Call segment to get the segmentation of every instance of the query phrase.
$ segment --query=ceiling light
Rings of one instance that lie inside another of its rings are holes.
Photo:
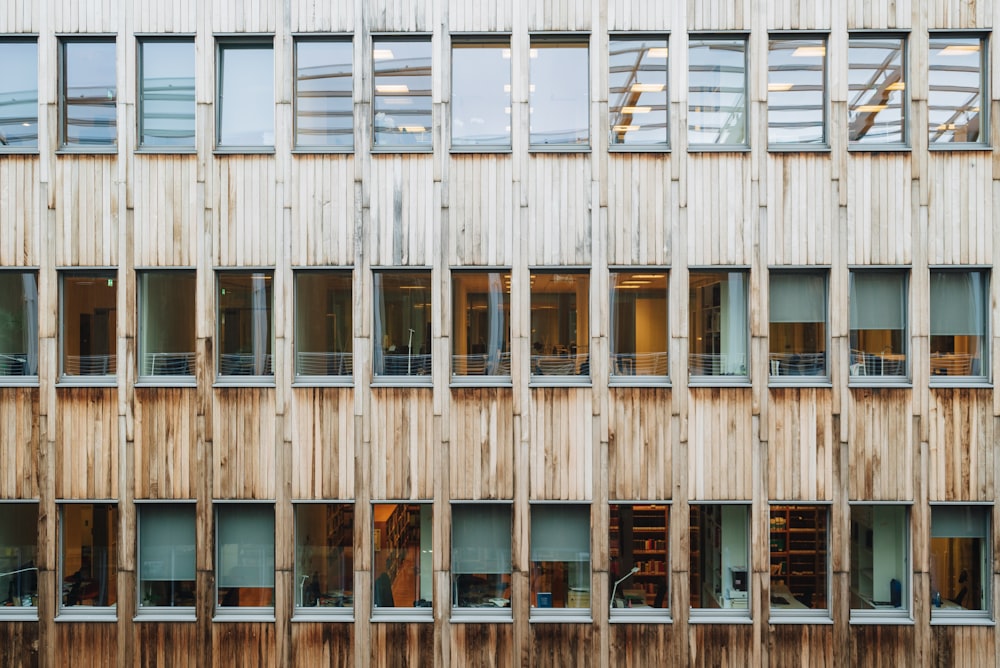
[[[887,109],[888,105],[883,105],[876,104],[872,105],[859,105],[855,110],[862,113],[876,113]]]
[[[769,92],[782,92],[791,90],[795,85],[791,83],[769,82],[767,88]]]
[[[632,279],[658,279],[665,278],[665,274],[634,274]]]
[[[379,84],[375,86],[376,93],[385,94],[402,94],[409,93],[408,85],[404,84]]]
[[[664,59],[668,57],[668,47],[653,47],[648,50],[647,55],[648,58],[653,58]]]
[[[795,49],[792,54],[793,57],[821,57],[825,56],[825,46],[821,45],[815,45],[813,46],[801,46]]]
[[[901,81],[897,81],[887,86],[885,90],[896,91],[900,91],[905,90],[905,82]]]
[[[627,114],[639,114],[648,113],[652,110],[650,106],[626,106],[621,108],[622,113]]]
[[[940,55],[949,56],[956,56],[967,55],[971,53],[977,53],[980,49],[979,43],[975,44],[953,44],[949,45],[940,51]]]
[[[624,133],[639,130],[641,126],[633,125],[615,125],[612,130],[616,133]]]
[[[630,87],[630,91],[635,93],[652,92],[662,92],[665,88],[665,84],[643,83],[635,83]]]
[[[377,48],[373,50],[373,60],[389,60],[394,59],[393,52],[389,49]]]
[[[416,125],[410,126],[399,126],[399,131],[406,133],[411,133],[413,134],[426,132],[426,128],[422,126]]]

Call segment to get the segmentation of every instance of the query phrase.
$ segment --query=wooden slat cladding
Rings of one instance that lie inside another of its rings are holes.
[[[529,462],[530,470],[530,497],[534,499],[587,500],[593,497],[593,457],[594,437],[592,393],[590,388],[539,388],[531,390]]]
[[[0,266],[37,266],[39,262],[40,227],[36,223],[40,215],[39,206],[45,206],[40,200],[39,175],[39,159],[32,156],[5,156],[0,162]]]
[[[118,626],[113,623],[102,622],[90,623],[73,623],[54,624],[54,630],[56,649],[56,665],[63,666],[79,665],[82,660],[88,668],[111,668],[116,667],[119,641]]]
[[[932,626],[929,656],[933,658],[934,666],[984,666],[995,665],[997,659],[996,630],[988,626]]]
[[[766,4],[767,12],[767,26],[769,30],[829,30],[832,24],[832,16],[835,5],[831,3],[815,2],[811,0],[772,0]]]
[[[0,392],[0,472],[0,499],[33,499],[39,497],[37,456],[39,449],[39,388],[2,388]]]
[[[273,156],[234,155],[217,157],[214,161],[215,197],[214,206],[217,244],[214,262],[217,266],[273,266],[276,261],[276,230],[281,227],[278,198],[283,190],[275,182],[275,160]]]
[[[281,5],[269,0],[245,0],[238,5],[232,4],[230,0],[210,0],[202,10],[211,20],[211,31],[218,33],[243,32],[272,33],[276,31],[280,19],[282,15]]]
[[[57,33],[114,33],[120,26],[120,12],[124,11],[124,6],[119,3],[105,0],[50,0],[47,4],[51,4],[56,11],[47,12],[50,28]]]
[[[847,163],[847,257],[843,259],[849,264],[869,264],[904,265],[912,262],[913,237],[914,233],[912,192],[911,157],[905,153],[852,153]]]
[[[118,388],[95,388],[64,388],[56,391],[58,409],[56,416],[55,497],[62,499],[112,499],[118,496],[119,439]]]
[[[529,628],[530,661],[529,665],[533,668],[561,668],[567,666],[585,667],[598,665],[598,658],[595,652],[598,641],[592,625],[576,624],[531,624]]]
[[[750,666],[755,665],[754,652],[753,627],[749,625],[696,624],[689,627],[689,655],[687,661],[688,666],[721,668],[728,667]]]
[[[36,668],[40,665],[39,658],[39,624],[35,622],[8,622],[0,624],[0,666],[7,668]]]
[[[515,215],[516,207],[512,170],[513,163],[509,155],[460,155],[451,155],[448,212],[450,263],[456,265],[508,266],[514,262]]]
[[[463,0],[447,0],[447,8],[450,28],[454,32],[482,32],[495,31],[508,32],[512,30],[512,23],[513,7],[517,4],[517,0],[484,0],[474,3],[470,3]]]
[[[292,33],[319,32],[327,32],[350,33],[355,29],[355,3],[331,3],[324,0],[293,0],[290,4],[290,29]]]
[[[522,5],[527,15],[528,29],[532,31],[585,31],[590,29],[593,18],[593,0],[577,0],[573,2],[526,2]]]
[[[219,499],[273,499],[275,492],[276,445],[275,440],[275,390],[266,388],[218,388],[213,393],[213,412],[214,438],[212,447],[213,459],[213,497]]]
[[[434,29],[433,16],[435,5],[433,0],[373,0],[364,4],[366,8],[363,17],[366,23],[365,29],[371,32],[428,32]]]
[[[174,0],[169,3],[143,3],[134,5],[132,12],[132,19],[135,32],[140,33],[167,32],[176,33],[193,33],[197,29],[198,9],[203,4],[196,0]]]
[[[699,500],[748,500],[752,498],[752,454],[755,438],[751,428],[751,390],[747,388],[691,388],[689,404],[690,408],[687,449],[689,498]]]
[[[321,666],[331,668],[352,668],[355,664],[354,652],[355,644],[354,624],[343,623],[296,623],[291,625],[292,649],[292,665],[298,668],[311,668]]]
[[[135,438],[133,447],[135,486],[134,496],[138,499],[190,499],[196,496],[199,460],[197,437],[197,394],[195,388],[136,388],[135,393]]]
[[[475,666],[481,668],[503,668],[516,665],[514,650],[514,627],[510,624],[469,624],[463,623],[450,625],[450,661],[452,666]]]
[[[198,627],[191,623],[165,623],[144,622],[133,625],[134,665],[143,668],[157,668],[167,666],[174,668],[195,668],[198,663],[198,654],[195,650],[199,641]]]
[[[32,0],[9,0],[5,4],[7,10],[0,12],[0,33],[33,33],[39,31],[39,9],[43,4]]]
[[[981,153],[935,153],[928,157],[928,178],[925,183],[929,189],[928,204],[927,263],[932,264],[990,264],[993,260],[994,227],[993,202],[993,172],[991,159]]]
[[[154,266],[193,266],[196,262],[196,238],[199,233],[196,178],[197,162],[196,156],[160,156],[142,155],[134,158],[135,177],[130,183],[129,205],[134,211],[133,237],[135,246],[135,265],[139,267]]]
[[[645,668],[653,662],[659,665],[681,665],[676,659],[676,637],[675,626],[668,624],[615,624],[609,626],[610,634],[608,651],[610,656],[614,658],[614,665],[620,668]],[[675,657],[673,662],[668,661],[666,657]]]
[[[513,393],[510,388],[453,389],[450,411],[450,496],[454,499],[512,499],[514,491],[514,462]]]
[[[435,447],[432,393],[430,389],[398,388],[372,389],[370,448],[371,452],[370,495],[371,499],[429,499],[433,497],[435,462],[439,450]]]
[[[293,424],[291,481],[293,499],[354,499],[355,467],[354,393],[352,388],[318,388],[298,388],[292,391],[291,411]]]
[[[211,627],[212,633],[212,659],[214,668],[232,668],[236,666],[253,666],[257,668],[278,668],[281,664],[276,653],[276,627],[275,623],[250,622],[238,623],[213,623]]]
[[[607,5],[607,15],[608,29],[612,31],[664,31],[670,28],[675,11],[669,3],[653,2],[648,2],[644,0],[608,0]]]
[[[115,156],[100,155],[80,156],[62,156],[55,163],[55,182],[59,185],[49,188],[50,207],[56,209],[55,249],[57,266],[112,266],[118,264],[119,218],[118,166]]]
[[[608,451],[608,497],[617,500],[655,500],[672,498],[672,442],[674,425],[671,414],[671,390],[664,388],[611,388],[609,392],[608,422],[609,426]]]
[[[396,668],[402,666],[432,666],[434,659],[434,624],[377,623],[370,626],[370,658],[368,665],[372,668]]]
[[[610,154],[608,158],[608,202],[607,247],[609,265],[669,265],[672,259],[672,228],[667,223],[678,215],[678,205],[675,184],[668,182],[671,157],[667,154],[636,155],[631,154]]]
[[[826,154],[800,154],[770,153],[767,158],[768,169],[766,195],[767,216],[766,235],[767,249],[766,264],[771,265],[823,265],[832,263],[840,229],[837,183],[834,179],[836,166]]]
[[[755,6],[751,0],[686,0],[687,30],[693,31],[714,30],[750,30],[753,18],[753,13]]]
[[[435,189],[432,172],[433,158],[429,155],[403,155],[382,154],[371,157],[371,176],[364,189],[370,199],[370,248],[372,265],[396,266],[401,265],[431,265],[437,256],[434,246],[435,215],[434,210]]]
[[[922,2],[926,0],[848,0],[845,4],[848,30],[879,29],[907,29],[913,26],[914,11],[913,2]],[[946,4],[940,0],[934,4]]]
[[[768,665],[772,668],[796,668],[802,666],[813,668],[833,668],[842,664],[835,660],[834,629],[832,625],[781,624],[769,626],[768,643]]]
[[[691,154],[686,165],[686,189],[688,233],[685,252],[688,266],[749,265],[752,261],[758,214],[752,195],[751,162],[746,154],[739,153],[709,154]]]
[[[850,637],[850,654],[847,660],[850,666],[862,667],[901,666],[910,666],[923,665],[918,655],[915,631],[914,626],[902,625],[853,625],[849,627]],[[965,664],[946,662],[936,664],[940,666],[981,665],[974,662]]]
[[[355,206],[354,157],[347,155],[298,155],[292,162],[292,181],[289,185],[289,195],[295,223],[289,228],[293,266],[352,265],[355,260]]]
[[[528,181],[524,186],[528,192],[527,227],[521,231],[528,239],[528,263],[532,265],[587,265],[591,264],[592,238],[592,209],[596,204],[591,197],[591,156],[587,154],[533,154],[528,161]],[[538,3],[540,7],[551,3]]]
[[[833,429],[832,390],[825,388],[771,388],[769,392],[767,465],[768,475],[767,487],[769,499],[784,500],[832,500],[834,486],[833,459],[836,443]]]
[[[849,468],[848,490],[850,499],[893,500],[913,500],[914,447],[913,438],[912,391],[908,389],[849,389],[848,420]]]
[[[928,459],[928,495],[931,501],[992,501],[996,499],[997,420],[993,414],[993,394],[992,390],[944,388],[930,391]]]

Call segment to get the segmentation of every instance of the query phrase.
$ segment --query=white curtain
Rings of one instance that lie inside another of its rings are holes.
[[[374,372],[377,375],[385,373],[385,341],[385,326],[386,318],[383,282],[381,273],[375,273],[373,277],[373,286],[376,305],[375,309],[374,338],[372,345]]]
[[[747,301],[746,285],[743,274],[738,272],[729,272],[721,284],[720,297],[721,303],[720,344],[722,355],[722,372],[726,374],[743,375],[748,373],[746,362],[746,353],[749,323],[747,315]]]
[[[254,375],[265,375],[270,373],[267,362],[270,334],[268,320],[267,277],[263,274],[253,274],[252,279],[252,345],[254,369]]]
[[[505,319],[503,297],[503,284],[500,273],[489,273],[488,278],[489,286],[488,303],[489,331],[487,367],[490,374],[497,374],[504,345],[504,337]]]
[[[38,300],[36,278],[34,273],[26,273],[22,275],[23,292],[24,334],[23,332],[26,355],[26,366],[25,375],[38,375]]]

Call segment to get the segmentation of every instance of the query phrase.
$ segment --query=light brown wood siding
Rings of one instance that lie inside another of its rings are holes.
[[[355,443],[353,390],[336,388],[298,388],[292,392],[292,421],[293,427],[291,465],[292,497],[296,499],[353,499],[355,487]]]
[[[135,405],[135,440],[133,446],[135,485],[135,499],[190,499],[195,497],[201,465],[197,437],[197,397],[194,388],[141,388],[136,390]]]
[[[450,498],[455,499],[512,499],[514,492],[514,446],[512,391],[506,388],[477,389],[456,389],[452,391],[449,451],[450,457]]]
[[[615,388],[609,391],[608,421],[609,426],[607,477],[609,498],[624,500],[663,500],[672,498],[673,488],[672,450],[676,435],[671,413],[671,391],[660,388]]]
[[[0,391],[0,423],[3,427],[0,431],[0,498],[15,499],[33,499],[38,497],[38,453],[40,448],[38,414],[39,391],[35,388],[6,388]]]

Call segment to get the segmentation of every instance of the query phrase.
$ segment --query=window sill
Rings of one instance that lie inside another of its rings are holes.
[[[612,375],[609,380],[609,387],[652,387],[667,388],[672,387],[669,377],[663,376],[616,376]]]
[[[258,155],[274,155],[276,152],[274,146],[264,147],[222,147],[216,146],[213,151],[213,155],[223,157],[233,155],[255,154]]]
[[[736,614],[732,612],[726,611],[713,612],[705,610],[691,610],[689,616],[689,624],[752,624],[753,622],[748,611],[741,614]]]
[[[911,626],[915,624],[908,611],[902,612],[889,611],[883,612],[866,611],[860,614],[856,612],[852,611],[849,622],[852,625],[882,625]]]
[[[511,376],[483,376],[452,376],[450,386],[452,389],[479,388],[513,387]]]
[[[389,609],[383,608],[374,610],[370,620],[373,623],[433,623],[433,608],[427,607],[425,608],[399,608]]]
[[[54,621],[58,623],[89,622],[107,622],[112,623],[117,622],[117,611],[116,607],[97,607],[81,606],[77,608],[64,608],[59,611]]]
[[[39,387],[39,380],[38,376],[0,376],[0,387]]]
[[[811,377],[805,376],[794,377],[788,376],[770,376],[768,383],[769,388],[789,388],[802,387],[825,388],[832,388],[832,383],[829,377],[825,376],[815,376]]]
[[[291,150],[291,155],[327,155],[325,154],[344,156],[349,155],[353,155],[355,151],[353,146],[322,146],[310,147],[304,146],[300,147],[296,147]]]
[[[534,624],[544,623],[567,624],[592,624],[593,620],[590,609],[550,609],[532,608],[529,617],[529,623]]]
[[[621,154],[650,153],[654,153],[669,154],[672,150],[669,145],[643,145],[639,144],[631,145],[626,144],[622,145],[609,144],[608,148],[608,152],[612,154],[616,153]]]
[[[745,144],[741,145],[728,145],[699,144],[695,145],[690,145],[686,148],[688,153],[749,153],[751,150],[750,146]]]
[[[482,146],[461,146],[459,147],[453,146],[449,149],[449,153],[453,155],[486,154],[512,154],[512,147],[508,145],[484,145]]]
[[[349,388],[354,386],[353,376],[297,376],[293,379],[292,388],[322,387]]]
[[[25,607],[17,606],[0,608],[0,624],[10,622],[38,622],[39,620],[37,607],[33,606]]]
[[[746,388],[752,386],[750,379],[745,376],[691,376],[688,382],[688,387],[727,387]]]
[[[929,383],[930,389],[944,389],[948,388],[963,389],[992,389],[994,385],[985,378],[959,377],[947,377],[931,376]]]
[[[770,153],[780,154],[795,153],[810,153],[814,154],[831,153],[831,146],[824,144],[769,144],[766,150]]]
[[[353,608],[327,608],[327,609],[311,607],[296,607],[290,622],[297,623],[307,623],[311,622],[328,623],[354,623],[354,612]]]
[[[370,150],[370,155],[417,154],[422,154],[433,155],[433,147],[429,145],[425,145],[407,146],[373,146]]]
[[[428,389],[433,388],[433,378],[429,376],[401,376],[397,377],[391,376],[375,376],[370,386],[373,388],[415,388]]]
[[[832,625],[833,621],[829,614],[829,610],[818,610],[814,611],[806,610],[798,610],[794,612],[784,611],[776,611],[772,609],[770,612],[768,623],[772,625],[801,625],[805,624],[826,625]]]
[[[193,376],[179,376],[175,377],[163,376],[140,376],[133,386],[137,388],[145,388],[160,387],[164,388],[197,387],[197,379]]]
[[[672,617],[667,609],[647,608],[616,608],[611,610],[609,619],[609,623],[614,624],[634,624],[638,623],[651,624],[673,624]]]
[[[0,151],[0,155],[36,156],[40,155],[40,152],[37,146],[36,147],[26,148],[13,148],[5,147]]]
[[[148,147],[140,147],[134,150],[134,154],[139,155],[197,155],[197,148],[194,146],[158,147],[150,146]]]
[[[995,622],[990,617],[980,614],[973,613],[966,615],[961,613],[942,615],[940,613],[936,614],[932,612],[930,623],[931,626],[981,626],[990,627],[995,626]]]
[[[61,376],[56,384],[56,388],[79,387],[117,387],[117,376]]]
[[[592,380],[588,374],[587,376],[531,376],[529,383],[529,388],[564,387],[570,387],[587,388],[592,387]]]
[[[98,147],[81,147],[79,148],[63,146],[55,151],[56,156],[103,155],[110,156],[118,154],[118,146]]]
[[[928,151],[932,153],[941,152],[976,152],[991,153],[992,149],[991,145],[987,143],[973,143],[954,143],[932,144],[928,144]]]
[[[530,145],[528,149],[528,153],[568,153],[589,154],[593,148],[589,144],[585,145],[548,145],[543,144],[539,145]]]
[[[513,624],[513,618],[510,609],[508,608],[504,610],[498,608],[496,612],[485,610],[480,615],[476,609],[453,609],[452,615],[449,621],[452,623],[465,624]]]
[[[196,622],[197,619],[194,607],[186,607],[168,608],[160,608],[154,607],[140,608],[133,619],[134,622],[146,623],[149,622]]]
[[[272,388],[276,387],[274,376],[244,376],[239,379],[221,378],[217,378],[211,387],[216,388],[228,388],[251,387]]]
[[[905,153],[911,153],[912,150],[910,146],[905,144],[855,144],[849,143],[848,148],[849,153],[855,152],[862,153],[894,152]]]
[[[229,610],[222,612],[218,610],[212,619],[212,623],[254,622],[271,623],[275,622],[275,618],[273,608],[249,608],[237,611]]]
[[[912,389],[912,381],[908,378],[903,378],[895,379],[891,377],[886,377],[870,376],[868,377],[850,377],[848,383],[849,389],[887,388],[904,389]]]

